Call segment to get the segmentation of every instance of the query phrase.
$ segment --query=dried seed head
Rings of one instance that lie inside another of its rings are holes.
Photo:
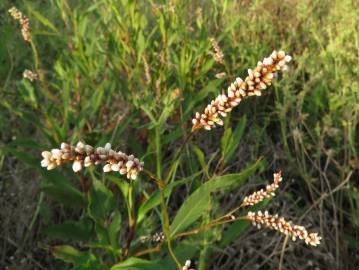
[[[269,198],[275,196],[275,192],[276,190],[279,186],[279,184],[282,180],[281,172],[279,172],[273,174],[273,181],[274,182],[269,185],[267,185],[265,189],[261,189],[248,196],[245,197],[242,203],[242,207],[254,205],[262,201],[266,198]]]
[[[150,70],[147,59],[146,55],[143,55],[142,59],[143,58],[144,69],[145,73],[146,83],[148,85],[151,83],[152,79],[150,72]]]
[[[111,149],[111,144],[107,143],[104,147],[95,148],[82,142],[78,142],[75,147],[66,143],[62,143],[60,147],[62,149],[53,149],[51,151],[45,151],[41,153],[43,158],[40,165],[50,170],[62,165],[67,162],[72,162],[72,168],[75,173],[83,169],[83,167],[87,167],[104,163],[103,171],[106,172],[117,171],[121,174],[126,174],[127,178],[130,179],[135,180],[139,172],[143,170],[143,162],[140,161],[132,155],[128,156],[120,151],[118,153]]]
[[[247,96],[261,96],[263,90],[270,86],[274,77],[274,73],[279,70],[282,70],[286,68],[286,64],[291,61],[291,57],[282,51],[277,52],[275,51],[261,62],[259,61],[256,68],[248,70],[248,75],[244,81],[238,78],[228,87],[227,94],[218,95],[216,99],[211,101],[211,102],[206,108],[203,114],[197,113],[192,121],[193,124],[192,131],[201,128],[209,130],[219,122],[220,116],[225,117],[227,113],[240,104],[240,101]]]
[[[209,52],[212,56],[214,60],[214,61],[219,63],[224,64],[224,55],[220,47],[214,38],[210,38],[210,40],[212,47],[214,51],[214,52],[211,51]]]
[[[246,216],[247,219],[252,222],[253,225],[259,228],[262,226],[273,229],[291,237],[294,242],[298,238],[303,241],[308,245],[316,246],[320,244],[321,237],[316,233],[308,233],[306,229],[302,226],[294,225],[290,222],[286,221],[283,217],[279,217],[278,215],[270,215],[267,210],[263,213],[259,211],[255,213],[250,211]]]

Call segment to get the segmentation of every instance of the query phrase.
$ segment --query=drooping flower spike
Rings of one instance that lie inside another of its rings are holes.
[[[248,75],[243,82],[242,78],[238,78],[229,86],[226,95],[225,93],[221,94],[206,107],[203,113],[196,112],[193,122],[192,131],[202,128],[209,130],[217,125],[223,125],[223,120],[219,117],[224,117],[243,100],[247,96],[262,96],[262,91],[272,84],[275,72],[286,69],[288,67],[285,65],[291,61],[291,56],[287,55],[284,51],[273,51],[271,55],[263,60],[258,62],[256,68],[253,70],[248,68]]]
[[[143,162],[140,161],[132,155],[127,155],[119,151],[117,152],[111,149],[111,144],[108,143],[103,147],[94,148],[79,141],[75,147],[66,143],[62,143],[60,149],[53,149],[50,151],[46,151],[42,152],[43,159],[41,162],[41,166],[50,170],[62,165],[67,162],[72,162],[72,168],[74,172],[79,172],[82,168],[94,165],[105,164],[103,168],[103,172],[117,171],[121,174],[126,175],[128,179],[135,180],[139,172],[143,170]]]
[[[302,226],[294,225],[290,222],[286,221],[283,217],[279,217],[278,214],[274,215],[270,215],[267,210],[263,213],[260,211],[256,212],[249,211],[243,218],[251,221],[253,225],[259,228],[264,227],[271,228],[291,237],[294,242],[298,238],[304,241],[309,245],[315,246],[320,244],[321,237],[316,233],[308,233],[306,229]],[[282,178],[281,172],[273,173],[273,181],[271,184],[267,185],[265,189],[261,189],[245,197],[241,205],[230,212],[223,217],[230,218],[236,220],[232,214],[237,211],[243,207],[252,206],[262,202],[265,198],[269,198],[275,196],[275,192],[278,188]]]
[[[26,42],[31,42],[32,38],[30,26],[29,19],[19,11],[16,7],[12,7],[12,8],[8,10],[8,11],[13,19],[19,21],[19,22],[21,26],[21,31],[23,38]]]
[[[283,217],[279,217],[278,215],[270,215],[267,210],[263,213],[259,211],[255,213],[249,211],[245,218],[252,222],[253,225],[259,228],[262,226],[273,229],[291,237],[294,242],[298,238],[303,241],[308,245],[316,246],[320,244],[321,237],[316,233],[308,233],[306,229],[302,226],[294,225],[290,222],[286,221]]]

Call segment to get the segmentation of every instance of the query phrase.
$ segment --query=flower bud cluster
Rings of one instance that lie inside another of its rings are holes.
[[[140,239],[140,240],[142,243],[147,242],[162,242],[164,240],[164,236],[165,237],[163,232],[156,232],[156,233],[152,235],[142,236]]]
[[[266,186],[265,190],[261,189],[248,196],[245,197],[242,204],[243,207],[247,206],[251,206],[256,204],[262,201],[266,198],[274,197],[276,189],[279,187],[279,184],[282,180],[281,172],[279,172],[273,174],[273,183],[270,183],[272,184]]]
[[[212,47],[214,51],[215,52],[210,51],[210,53],[212,56],[214,60],[214,61],[219,63],[224,64],[224,55],[221,49],[218,44],[214,38],[211,38],[210,40]]]
[[[13,19],[18,20],[21,26],[21,31],[23,38],[26,42],[31,42],[32,37],[31,35],[31,31],[29,21],[29,19],[18,10],[17,9],[16,7],[12,7],[12,8],[8,10]]]
[[[316,246],[320,244],[321,237],[316,233],[308,233],[306,229],[302,226],[296,225],[291,224],[291,222],[287,222],[284,218],[277,215],[270,215],[266,210],[264,214],[260,211],[256,212],[258,213],[250,212],[247,214],[246,218],[251,221],[253,225],[259,228],[263,225],[265,227],[273,229],[291,237],[294,242],[298,238],[303,241],[308,245]]]
[[[223,125],[223,121],[219,117],[224,117],[246,97],[249,96],[261,96],[263,90],[272,84],[272,81],[275,76],[275,72],[287,69],[286,64],[291,61],[291,56],[287,55],[284,51],[273,51],[271,55],[263,60],[258,62],[256,68],[253,70],[248,68],[248,75],[243,82],[242,78],[238,78],[228,87],[227,94],[221,94],[206,107],[204,112],[201,114],[197,112],[194,119],[192,121],[193,124],[192,131],[199,128],[203,128],[209,130],[216,125]]]
[[[85,167],[101,164],[105,164],[103,168],[103,172],[117,171],[121,174],[126,175],[128,179],[135,180],[139,172],[143,170],[143,162],[131,155],[128,156],[120,151],[117,152],[111,149],[111,144],[107,143],[104,147],[99,147],[95,148],[79,141],[75,147],[66,143],[62,143],[60,149],[53,149],[50,151],[46,151],[42,152],[43,159],[41,162],[41,166],[50,170],[62,165],[67,162],[72,162],[72,168],[75,173],[81,170]]]
[[[27,79],[32,82],[37,79],[37,74],[32,72],[31,70],[25,69],[23,73],[23,78],[26,79]]]

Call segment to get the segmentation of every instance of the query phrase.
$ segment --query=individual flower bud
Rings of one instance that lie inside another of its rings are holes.
[[[111,170],[111,164],[107,164],[103,167],[103,171],[106,172],[110,172]]]
[[[116,163],[111,165],[111,170],[114,171],[119,171],[119,165]]]
[[[281,50],[282,51],[279,51],[277,56],[279,59],[283,59],[285,56],[285,52]]]
[[[194,263],[190,260],[186,260],[185,264],[182,268],[181,270],[194,270],[195,268],[195,267]]]
[[[71,153],[67,152],[66,152],[62,154],[61,159],[66,160],[70,160],[71,158]]]
[[[106,154],[106,150],[104,148],[100,147],[96,148],[96,153],[100,155]]]
[[[86,156],[84,160],[84,166],[87,167],[88,167],[92,165],[92,162],[90,156]]]
[[[68,144],[63,142],[63,144],[62,142],[60,146],[61,150],[64,150],[68,148]]]
[[[47,170],[51,170],[57,167],[56,164],[52,163],[51,163],[47,166]]]
[[[126,166],[129,170],[134,164],[135,163],[131,160],[129,160],[126,164]]]
[[[52,153],[48,151],[43,151],[41,154],[43,158],[48,159],[50,159],[52,155]]]
[[[93,147],[89,145],[85,145],[85,151],[87,154],[88,155],[92,153],[93,153],[94,149]]]
[[[47,159],[43,159],[41,162],[41,166],[43,167],[47,167],[49,164],[49,160]]]
[[[76,160],[75,160],[72,167],[73,171],[76,172],[80,171],[82,168],[82,163],[80,161]]]
[[[60,149],[53,149],[51,150],[52,156],[54,159],[61,159],[63,153],[62,152]]]
[[[83,142],[79,141],[76,146],[75,149],[76,152],[82,154],[86,153],[85,152],[85,146]]]
[[[110,143],[106,143],[105,147],[104,147],[107,152],[111,149],[111,144]]]
[[[109,156],[111,157],[115,157],[117,153],[113,150],[111,148],[109,151]]]

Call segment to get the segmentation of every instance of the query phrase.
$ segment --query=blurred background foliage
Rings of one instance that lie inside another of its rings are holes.
[[[173,219],[185,198],[204,182],[216,175],[238,173],[262,157],[260,170],[250,176],[248,182],[228,191],[219,191],[204,209],[200,222],[205,222],[211,215],[233,208],[246,192],[271,179],[272,172],[282,169],[285,180],[281,194],[272,205],[273,210],[318,230],[324,239],[320,248],[313,249],[296,242],[283,244],[283,237],[267,232],[243,229],[249,224],[235,223],[223,231],[219,228],[179,242],[174,251],[182,261],[191,257],[199,261],[199,269],[251,269],[257,268],[313,269],[352,269],[359,264],[358,120],[359,108],[359,8],[357,2],[348,0],[314,1],[305,0],[211,1],[56,0],[42,1],[3,0],[0,4],[0,138],[0,201],[1,205],[0,264],[5,269],[71,269],[61,261],[72,263],[74,269],[104,269],[117,262],[117,248],[124,244],[117,240],[126,234],[126,204],[134,204],[142,209],[134,241],[133,255],[141,246],[154,246],[138,242],[141,236],[152,234],[160,229],[159,212],[155,205],[146,205],[155,188],[143,174],[134,185],[135,199],[126,197],[127,182],[115,175],[105,176],[98,170],[91,170],[83,177],[74,176],[69,167],[49,174],[40,168],[40,151],[56,147],[63,141],[74,143],[81,140],[93,145],[103,145],[108,141],[123,151],[143,158],[146,167],[162,178],[172,169],[171,181],[176,188],[167,202]],[[194,111],[200,110],[237,76],[244,77],[247,70],[275,49],[285,49],[294,59],[289,68],[262,97],[249,99],[241,104],[225,121],[225,126],[210,132],[201,131],[195,134],[182,153],[180,161],[175,158],[176,150],[189,134]],[[136,258],[115,269],[153,269],[152,261],[160,260],[164,269],[174,269],[167,252]],[[23,42],[18,24],[6,12],[13,4],[29,17],[36,49]],[[216,63],[209,53],[211,36],[215,38],[225,55],[225,64]],[[40,80],[31,83],[21,77],[26,68],[39,73]],[[99,223],[111,234],[105,242]],[[85,198],[86,191],[93,195]],[[219,79],[218,73],[226,74]]]

